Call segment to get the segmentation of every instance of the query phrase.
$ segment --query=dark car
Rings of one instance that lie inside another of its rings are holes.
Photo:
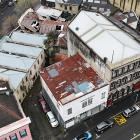
[[[42,95],[39,95],[38,98],[38,100],[42,109],[45,114],[50,111],[50,107],[49,106],[44,99]]]
[[[83,133],[80,135],[75,137],[73,140],[92,140],[92,136],[93,137],[91,133],[92,132],[87,131]]]
[[[95,129],[97,133],[102,133],[107,129],[112,127],[114,123],[113,120],[108,120],[104,121],[98,124]]]
[[[123,111],[123,114],[122,112],[123,116],[126,116],[124,117],[128,118],[136,113],[140,110],[140,107],[139,106],[135,104],[136,105],[131,106],[133,107],[127,108],[127,109]]]

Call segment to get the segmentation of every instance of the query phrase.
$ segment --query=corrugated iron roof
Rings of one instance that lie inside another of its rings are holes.
[[[40,72],[41,77],[43,78],[49,88],[56,99],[58,101],[62,102],[62,104],[66,104],[66,103],[71,101],[77,98],[97,89],[98,88],[99,88],[106,84],[105,83],[98,75],[82,57],[78,54],[76,55],[66,59],[65,60],[52,65],[48,67],[43,69]],[[50,71],[52,70],[55,71],[53,75],[54,76],[50,75]]]

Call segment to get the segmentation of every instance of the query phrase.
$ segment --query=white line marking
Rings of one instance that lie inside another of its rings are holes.
[[[96,134],[96,139],[100,138],[100,135]]]
[[[140,132],[139,134],[129,140],[133,140],[140,136]]]
[[[115,118],[113,117],[117,116],[123,112],[120,112],[110,117],[110,119]]]

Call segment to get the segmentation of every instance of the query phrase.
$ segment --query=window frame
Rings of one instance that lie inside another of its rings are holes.
[[[67,109],[67,113],[68,115],[72,114],[72,108],[68,108],[70,109]]]
[[[19,131],[20,137],[22,138],[27,136],[27,132],[26,129],[22,129],[24,130]],[[25,133],[23,135],[20,133]]]

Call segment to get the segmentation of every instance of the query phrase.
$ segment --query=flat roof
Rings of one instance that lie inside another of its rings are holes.
[[[130,57],[140,54],[140,44],[132,37],[128,34],[120,29],[120,28],[116,26],[106,18],[102,15],[99,13],[87,11],[82,10],[69,25],[70,30],[72,30],[86,45],[103,59],[106,57],[109,62],[113,64],[114,63],[118,62]]]
[[[3,52],[12,53],[16,54],[20,56],[20,55],[23,56],[27,56],[33,58],[37,58],[40,54],[42,52],[42,48],[40,48],[24,45],[18,44],[7,42],[3,42],[5,43],[0,44],[0,51]]]
[[[107,83],[104,82],[99,76],[90,66],[79,54],[76,55],[71,57],[52,65],[48,67],[43,69],[40,73],[41,76],[46,83],[49,88],[57,101],[59,101],[63,104],[65,104],[75,99],[85,95],[90,92],[94,91],[99,88],[107,84]]]
[[[9,40],[9,41],[13,41],[12,42],[21,44],[35,46],[39,46],[43,47],[44,45],[44,40],[45,42],[47,40],[47,36],[43,35],[36,34],[24,33],[19,31],[15,31],[10,35]]]
[[[8,90],[8,88],[6,92],[5,90],[5,93],[1,94],[0,95],[0,128],[1,128],[14,122],[19,120],[23,118],[21,111],[20,111],[18,106],[17,103],[17,102],[13,94],[11,93],[10,93],[6,95],[6,93]],[[3,87],[3,85],[1,85],[1,83],[5,82],[0,80],[0,88],[1,87]]]
[[[12,70],[4,69],[5,68],[0,68],[0,77],[5,79],[9,80],[10,84],[12,89],[17,89],[17,87],[18,87],[20,82],[22,81],[26,74],[27,73]]]
[[[5,68],[12,69],[16,69],[20,71],[24,71],[27,72],[31,67],[36,60],[36,59],[29,58],[25,57],[17,56],[19,55],[14,55],[3,53],[0,52],[0,66]]]

